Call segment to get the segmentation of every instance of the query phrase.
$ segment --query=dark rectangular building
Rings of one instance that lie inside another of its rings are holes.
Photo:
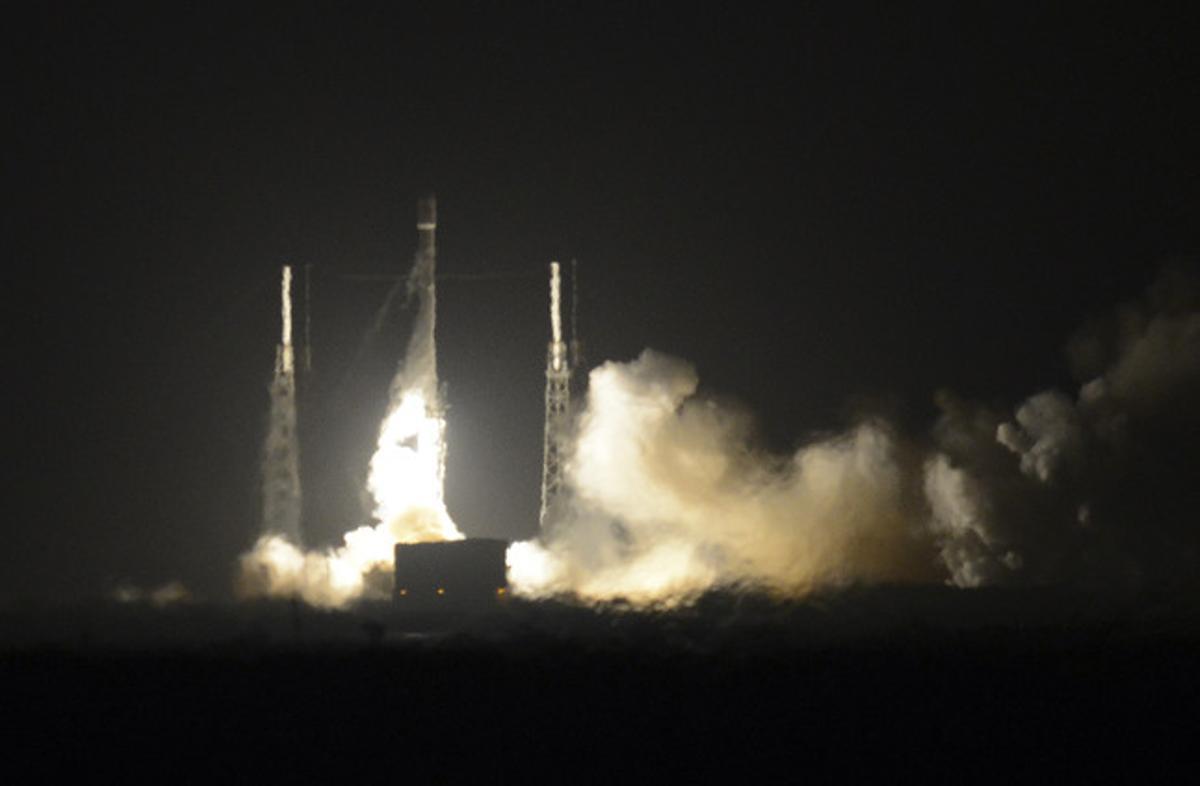
[[[505,557],[509,542],[498,539],[474,538],[465,540],[410,544],[396,544],[394,561],[395,573],[393,597],[398,609],[425,610],[468,610],[493,607],[507,597],[508,590]]]

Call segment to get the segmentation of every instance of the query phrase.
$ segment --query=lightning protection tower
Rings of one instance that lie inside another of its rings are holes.
[[[281,300],[282,334],[277,348],[274,375],[270,389],[271,405],[268,431],[264,447],[263,466],[263,532],[281,535],[295,544],[301,544],[301,484],[299,470],[299,444],[297,432],[296,383],[294,349],[292,341],[292,268],[286,265],[282,267]]]
[[[560,265],[555,261],[550,263],[550,310],[552,334],[547,353],[543,471],[541,491],[540,525],[544,531],[548,524],[548,516],[564,485],[564,474],[569,425],[571,368],[566,345],[562,337]]]

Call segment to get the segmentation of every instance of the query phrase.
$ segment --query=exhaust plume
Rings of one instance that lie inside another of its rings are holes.
[[[360,527],[344,534],[342,546],[322,551],[305,551],[278,535],[265,535],[241,559],[241,592],[245,595],[298,596],[316,606],[342,606],[361,597],[387,597],[395,544],[463,538],[445,508],[443,493],[446,454],[444,407],[437,375],[435,333],[436,320],[435,251],[436,208],[432,196],[418,203],[418,251],[408,281],[409,295],[416,298],[418,306],[406,355],[392,383],[389,404],[369,466],[367,487],[374,500],[374,525]]]

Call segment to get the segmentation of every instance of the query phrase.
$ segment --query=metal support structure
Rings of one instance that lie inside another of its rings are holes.
[[[295,360],[293,343],[292,304],[292,268],[286,265],[282,267],[281,290],[281,338],[277,348],[273,381],[270,388],[271,402],[270,420],[265,446],[263,470],[263,531],[282,535],[295,544],[301,544],[301,489],[299,471],[299,449],[297,429]]]
[[[572,374],[571,361],[562,335],[560,266],[556,261],[550,263],[550,310],[552,333],[547,352],[543,472],[539,521],[543,531],[547,528],[552,509],[564,485],[565,465],[570,417],[571,379]]]

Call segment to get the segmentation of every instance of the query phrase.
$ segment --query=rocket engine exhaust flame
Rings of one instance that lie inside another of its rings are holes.
[[[342,546],[322,551],[305,551],[277,534],[265,534],[241,559],[240,591],[245,595],[299,596],[312,605],[337,607],[367,596],[386,596],[387,592],[371,584],[371,574],[389,575],[395,544],[463,538],[445,508],[443,493],[445,466],[445,422],[436,364],[435,244],[436,208],[432,197],[421,200],[418,209],[418,250],[409,280],[409,292],[418,299],[418,308],[404,361],[391,386],[390,402],[369,467],[367,486],[374,499],[374,526],[362,526],[344,534]]]
[[[367,486],[375,501],[374,515],[380,526],[395,536],[381,553],[382,560],[390,564],[394,542],[417,542],[456,539],[463,537],[448,515],[443,497],[446,455],[444,406],[437,373],[435,264],[436,204],[433,197],[426,197],[418,203],[418,248],[415,262],[408,281],[409,294],[417,298],[418,307],[404,362],[391,387],[391,403],[381,428],[376,451],[371,460]]]

